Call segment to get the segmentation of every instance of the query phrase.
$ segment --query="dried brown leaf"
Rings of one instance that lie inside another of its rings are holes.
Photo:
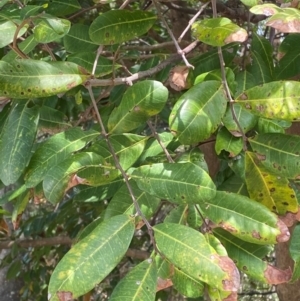
[[[181,91],[189,88],[190,86],[188,82],[187,83],[187,79],[189,72],[190,69],[186,66],[176,66],[170,71],[169,78],[170,87],[177,91]]]
[[[242,28],[237,31],[231,34],[226,38],[224,42],[227,44],[231,43],[232,42],[241,42],[241,43],[245,41],[248,37],[248,36],[247,32],[243,29]]]
[[[275,285],[288,282],[291,278],[292,274],[292,270],[290,268],[286,270],[281,270],[273,266],[270,265],[269,264],[264,272],[264,276],[266,280],[269,284],[271,284]]]
[[[276,239],[278,243],[283,242],[285,242],[289,240],[290,238],[290,233],[288,229],[288,228],[284,222],[279,219],[278,220],[277,225],[280,231],[280,233],[276,238]]]
[[[281,32],[286,33],[299,33],[300,31],[300,20],[295,18],[296,19],[289,20],[287,23],[285,20],[277,19],[273,20],[269,20],[266,24],[266,25],[274,28]]]
[[[61,292],[57,292],[57,296],[59,299],[59,301],[73,301],[73,296],[72,292],[66,291],[59,291]]]

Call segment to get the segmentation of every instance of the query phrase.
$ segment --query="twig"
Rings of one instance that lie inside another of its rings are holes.
[[[13,40],[13,44],[12,48],[20,57],[24,59],[28,59],[27,55],[24,54],[19,48],[17,44],[18,35],[20,31],[24,26],[25,24],[29,24],[29,23],[28,19],[25,19],[18,25],[16,30],[14,34]]]
[[[176,39],[173,34],[173,33],[168,25],[168,24],[161,12],[159,4],[158,5],[157,0],[153,0],[153,2],[155,6],[159,17],[165,26],[167,30],[169,35],[173,41],[174,44],[176,48],[178,54],[181,56],[187,67],[195,69],[194,68],[194,66],[189,63],[186,58],[184,50],[181,49]]]
[[[104,4],[101,3],[97,3],[99,4],[96,4],[93,6],[85,8],[82,9],[69,17],[66,19],[70,20],[74,18],[79,16],[84,13],[91,10],[96,9],[102,5]]]
[[[142,212],[140,208],[136,198],[130,185],[128,176],[124,170],[121,165],[114,149],[108,137],[108,133],[107,133],[101,117],[99,112],[97,106],[92,89],[92,86],[88,84],[88,81],[86,84],[86,88],[88,89],[91,99],[101,130],[101,134],[105,140],[115,163],[116,167],[121,173],[126,185],[132,200],[136,211],[137,213],[142,219],[148,230],[149,236],[150,234],[150,239],[156,252],[159,253],[158,249],[157,249],[154,237],[154,235],[152,227]]]
[[[160,145],[164,152],[169,162],[170,163],[174,163],[174,161],[166,148],[160,138],[157,132],[156,133],[156,129],[153,126],[150,120],[148,120],[147,123],[153,135],[156,139]]]
[[[197,18],[210,3],[211,2],[206,2],[208,3],[203,4],[200,8],[199,10],[189,22],[188,26],[187,26],[178,39],[178,42],[182,42],[181,41],[183,37],[195,21]]]
[[[152,45],[142,45],[144,46],[138,45],[130,45],[122,47],[122,50],[132,50],[147,51],[151,51],[159,49],[166,47],[168,47],[173,46],[173,42],[169,41],[167,42],[165,42]],[[182,41],[178,43],[187,44],[187,42],[186,41]]]
[[[131,4],[129,3],[133,1],[131,0],[125,0],[123,4],[119,7],[119,9],[123,9],[129,4]]]
[[[218,53],[220,64],[222,80],[222,84],[226,93],[228,100],[229,100],[229,104],[232,115],[233,118],[243,138],[243,150],[246,151],[247,149],[247,138],[237,118],[234,108],[234,101],[231,95],[231,94],[226,77],[225,64],[223,56],[222,49],[219,45],[218,47]],[[217,12],[216,1],[218,0],[211,0],[212,3],[213,15],[214,18],[217,18]]]
[[[23,248],[32,248],[48,246],[63,245],[67,245],[71,246],[72,244],[76,242],[76,241],[67,236],[55,236],[57,237],[52,237],[36,239],[20,239],[12,240],[0,241],[0,250],[3,249],[9,249],[16,245]],[[148,252],[140,250],[134,249],[128,249],[126,253],[126,256],[138,259],[145,259],[149,258],[150,254]]]
[[[103,49],[103,45],[100,45],[97,50],[96,57],[94,61],[92,72],[92,75],[96,75],[95,74],[96,69],[100,54],[102,53]]]
[[[89,84],[94,87],[99,86],[109,86],[113,85],[114,86],[128,83],[133,82],[137,80],[151,76],[157,73],[172,63],[179,60],[182,56],[179,54],[175,54],[156,66],[145,71],[143,71],[136,73],[131,76],[125,78],[105,79],[91,79],[89,80]],[[188,53],[190,52],[198,45],[198,41],[194,41],[182,51],[186,52],[184,53]]]
[[[56,59],[53,53],[48,44],[45,44],[43,45],[45,49],[49,54],[54,62],[55,60],[56,62]]]

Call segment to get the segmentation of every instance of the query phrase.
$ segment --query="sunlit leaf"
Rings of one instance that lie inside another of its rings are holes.
[[[166,199],[172,202],[180,204],[193,203],[200,203],[215,196],[215,186],[207,173],[202,169],[192,163],[178,163],[174,164],[170,163],[157,163],[159,164],[145,165],[135,169],[131,176],[137,183],[139,188],[151,194],[163,199]]]
[[[172,132],[179,140],[183,144],[190,144],[197,143],[206,139],[216,130],[221,121],[226,109],[227,101],[221,82],[215,81],[205,81],[191,88],[179,98],[172,110],[169,120],[169,124]],[[210,114],[213,110],[214,114]]]
[[[7,22],[0,24],[0,48],[1,48],[13,42],[14,37],[16,30],[18,26],[15,22],[11,21],[7,21]],[[27,30],[27,26],[23,26],[25,27],[22,27],[18,34],[18,36],[17,38],[21,37]]]
[[[234,42],[243,42],[247,39],[248,35],[245,29],[240,27],[227,18],[215,18],[211,19],[204,19],[200,21],[193,23],[192,27],[194,36],[199,40],[207,44],[214,46],[222,46],[229,43]]]
[[[110,133],[119,133],[128,132],[140,126],[141,124],[146,122],[148,118],[159,113],[164,107],[168,97],[168,89],[161,83],[156,81],[146,80],[145,81],[139,82],[128,88],[123,97],[121,103],[111,114],[108,123],[108,128]]]
[[[300,83],[295,81],[277,81],[268,83],[258,86],[252,88],[244,92],[237,97],[236,101],[240,104],[246,109],[255,114],[266,118],[277,119],[281,119],[291,121],[295,121],[300,120],[299,109]]]
[[[279,242],[283,242],[288,240],[290,236],[288,229],[284,223],[280,221],[278,217],[267,209],[266,207],[246,197],[237,194],[220,191],[217,191],[215,198],[208,200],[205,205],[200,205],[203,211],[212,222],[214,222],[216,227],[220,227],[231,233],[233,235],[243,240],[258,244],[273,244]]]
[[[205,238],[200,232],[182,225],[170,223],[162,223],[154,227],[155,237],[158,249],[162,252],[167,259],[185,273],[196,280],[205,282],[225,291],[236,291],[239,287],[239,274],[233,262],[228,257],[218,255],[214,249],[208,244]]]
[[[298,210],[298,204],[296,196],[294,190],[290,186],[288,179],[284,177],[280,177],[269,172],[267,168],[266,168],[255,154],[246,151],[246,181],[247,187],[249,194],[252,199],[257,201],[266,206],[269,210],[281,215],[282,215],[288,212],[296,213]]]
[[[72,299],[85,294],[92,289],[108,275],[123,257],[127,250],[134,232],[134,225],[131,219],[124,215],[119,215],[101,223],[87,236],[76,244],[63,258],[58,264],[51,276],[48,291],[49,297],[49,301],[59,301],[57,294],[59,292],[71,292]]]

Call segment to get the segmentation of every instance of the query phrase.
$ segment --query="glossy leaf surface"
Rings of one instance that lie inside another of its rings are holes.
[[[168,89],[161,83],[156,81],[146,80],[145,81],[139,82],[128,88],[123,97],[121,103],[111,114],[108,123],[108,128],[110,133],[121,133],[130,131],[138,127],[143,123],[147,121],[149,117],[158,114],[163,109],[168,97]]]
[[[145,165],[135,169],[131,176],[137,183],[140,189],[145,191],[160,198],[169,200],[169,201],[180,204],[191,203],[200,203],[215,196],[215,186],[207,173],[202,169],[192,163],[179,163],[175,164],[169,163],[157,163],[159,164]]]
[[[155,237],[158,249],[165,255],[167,259],[189,276],[196,279],[212,285],[223,290],[230,291],[236,291],[239,286],[239,274],[233,262],[227,256],[219,256],[216,252],[207,242],[204,236],[200,232],[182,225],[165,223],[154,226]],[[181,255],[185,253],[185,257]]]
[[[208,82],[203,82],[193,87],[181,96],[173,108],[169,118],[169,125],[173,134],[177,137],[182,144],[190,144],[197,143],[206,139],[216,130],[221,121],[226,109],[227,100],[221,82],[215,81],[206,81]],[[215,114],[209,114],[212,110]]]
[[[269,211],[266,207],[243,196],[227,192],[217,191],[215,198],[206,201],[206,205],[200,205],[202,209],[209,219],[215,223],[216,227],[221,227],[235,236],[243,240],[254,243],[264,245],[287,241],[290,235],[288,229],[283,222],[281,222],[277,216]]]

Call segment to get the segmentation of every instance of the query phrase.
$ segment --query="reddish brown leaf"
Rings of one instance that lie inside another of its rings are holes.
[[[163,279],[159,277],[158,276],[157,282],[157,286],[156,290],[157,292],[159,291],[167,288],[173,286],[173,283],[171,279]]]
[[[61,292],[57,292],[57,296],[59,299],[59,301],[73,301],[73,296],[72,292],[66,291],[59,291]]]
[[[289,240],[290,238],[290,233],[285,223],[280,220],[278,220],[277,225],[280,231],[280,233],[276,238],[276,239],[278,243],[283,242],[285,242]]]
[[[71,188],[80,184],[84,184],[85,183],[85,179],[81,178],[78,176],[76,175],[78,174],[73,174],[75,175],[72,175],[68,183],[68,187],[67,185],[66,191],[67,191]]]
[[[170,87],[177,91],[181,91],[190,87],[189,82],[188,84],[187,79],[189,72],[190,69],[186,66],[176,66],[170,71],[169,78]]]
[[[300,31],[300,20],[295,18],[296,19],[288,20],[290,21],[285,21],[280,19],[270,20],[266,23],[266,25],[274,28],[284,33],[299,33]]]
[[[292,227],[297,221],[300,221],[300,210],[298,206],[298,211],[295,213],[288,212],[283,216],[281,216],[279,217],[282,222],[288,227]]]
[[[224,42],[227,44],[231,43],[232,42],[245,42],[248,37],[248,36],[247,32],[243,29],[239,29],[239,30],[231,34],[226,38]]]
[[[288,282],[291,278],[292,274],[292,270],[290,268],[286,270],[281,270],[273,266],[270,265],[269,264],[264,272],[264,276],[266,280],[269,284],[271,284],[275,285]]]
[[[238,296],[237,292],[232,292],[229,296],[222,300],[223,301],[237,301],[238,300]]]
[[[230,277],[222,281],[223,285],[223,289],[224,291],[237,292],[239,288],[240,284],[240,277],[239,272],[236,266],[232,260],[229,257],[225,256],[220,256],[216,254],[212,255],[214,256],[220,268]]]

